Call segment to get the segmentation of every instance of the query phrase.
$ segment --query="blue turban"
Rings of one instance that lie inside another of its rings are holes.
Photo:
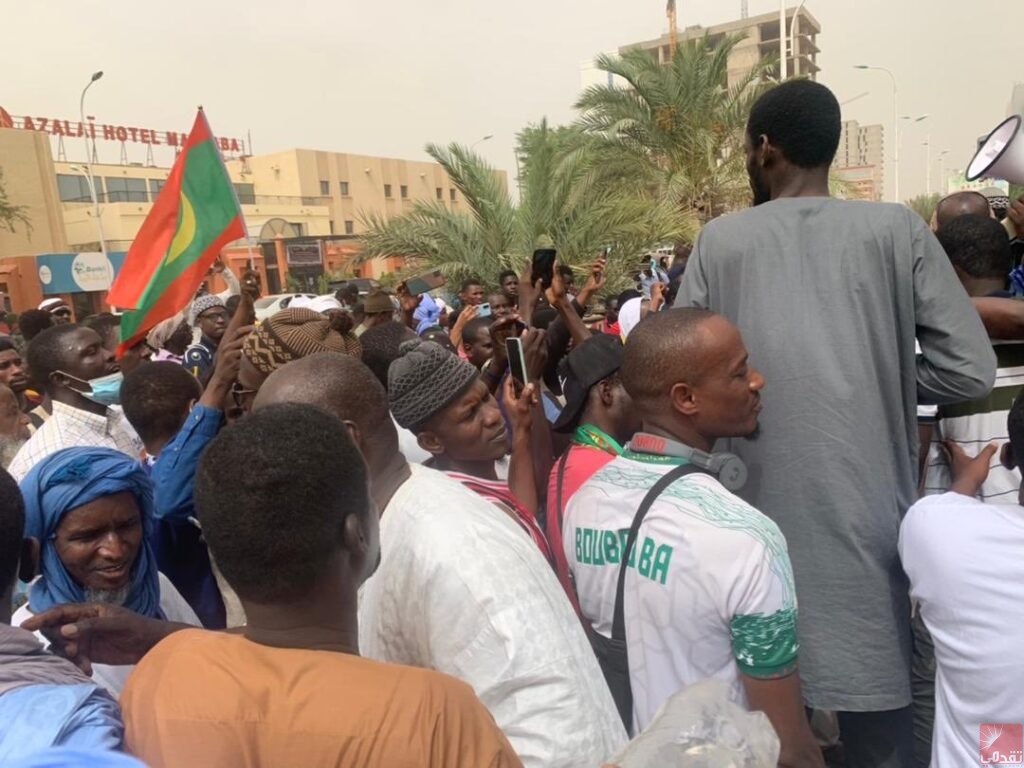
[[[58,451],[37,463],[20,484],[26,507],[26,537],[36,538],[41,544],[41,576],[29,589],[29,604],[36,614],[60,604],[85,602],[85,591],[67,572],[54,547],[54,538],[61,521],[68,512],[101,498],[123,492],[132,492],[140,511],[143,529],[143,538],[131,575],[131,582],[125,607],[139,614],[154,618],[164,618],[160,608],[159,577],[155,558],[149,544],[153,517],[153,492],[151,482],[141,463],[116,450],[98,447],[76,447]]]

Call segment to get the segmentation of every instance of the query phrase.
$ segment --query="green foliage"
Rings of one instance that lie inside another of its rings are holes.
[[[670,203],[622,184],[607,184],[593,153],[593,143],[578,130],[549,128],[544,120],[520,135],[521,201],[515,205],[498,173],[480,157],[462,145],[427,145],[427,152],[443,167],[465,202],[465,210],[451,211],[443,201],[417,202],[407,214],[389,220],[378,214],[365,215],[362,260],[383,256],[400,256],[410,261],[410,270],[438,269],[453,283],[474,275],[494,287],[500,272],[511,267],[521,273],[536,247],[556,247],[561,262],[582,268],[610,246],[613,254],[608,272],[611,279],[635,267],[636,255],[661,243],[694,237],[695,221]]]
[[[919,195],[906,201],[906,205],[920,215],[929,226],[941,197],[938,193]]]
[[[743,147],[746,120],[753,103],[768,85],[764,80],[774,61],[765,58],[729,87],[728,57],[744,36],[732,34],[713,46],[707,37],[679,45],[671,61],[662,66],[646,50],[627,51],[622,57],[598,56],[596,67],[628,83],[628,88],[604,85],[588,87],[575,106],[582,112],[578,126],[597,139],[597,150],[604,173],[676,201],[683,210],[695,212],[702,222],[750,202]]]
[[[32,228],[30,220],[26,212],[28,207],[21,205],[15,205],[10,201],[4,181],[3,170],[0,168],[0,227],[12,233],[16,232],[16,225],[20,224],[25,227],[27,236],[31,236]]]

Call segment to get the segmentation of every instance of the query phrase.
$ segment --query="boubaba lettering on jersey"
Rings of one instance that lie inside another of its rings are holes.
[[[614,530],[599,530],[581,527],[576,529],[575,535],[576,557],[578,562],[589,565],[605,565],[618,567],[628,538],[628,529]],[[642,543],[639,539],[631,551],[627,567],[636,569],[643,577],[665,585],[673,552],[673,548],[667,544],[660,544],[649,537],[643,537]]]

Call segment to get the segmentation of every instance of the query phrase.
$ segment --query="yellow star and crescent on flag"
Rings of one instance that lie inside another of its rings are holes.
[[[170,265],[186,252],[196,236],[196,220],[193,208],[187,196],[181,190],[180,197],[180,207],[181,215],[179,225],[169,247],[165,261],[165,265]]]

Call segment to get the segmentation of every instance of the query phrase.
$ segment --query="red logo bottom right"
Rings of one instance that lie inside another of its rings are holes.
[[[981,724],[980,729],[980,762],[984,765],[1019,765],[1024,764],[1024,724]]]

